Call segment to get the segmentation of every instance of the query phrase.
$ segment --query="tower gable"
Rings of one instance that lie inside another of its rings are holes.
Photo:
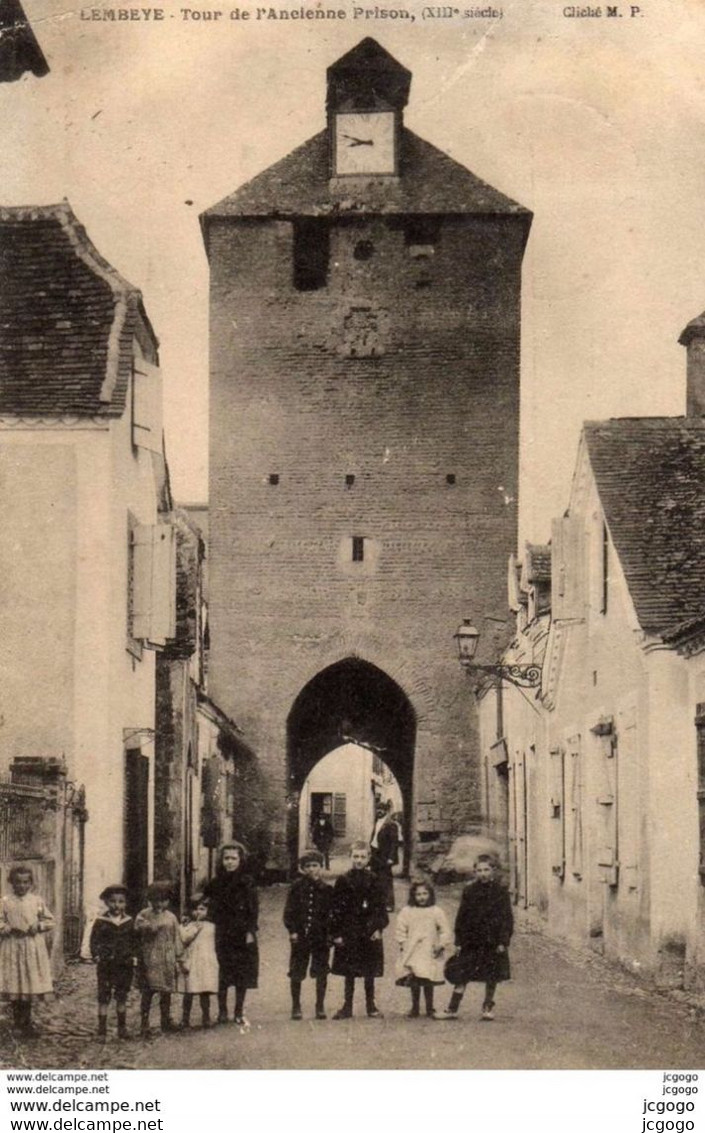
[[[342,110],[383,108],[401,110],[407,104],[412,74],[399,63],[373,39],[368,37],[327,69],[327,109],[329,113]]]

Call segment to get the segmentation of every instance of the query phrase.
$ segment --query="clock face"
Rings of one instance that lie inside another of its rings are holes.
[[[340,113],[335,116],[335,175],[364,174],[392,174],[396,173],[395,146],[395,117],[393,113],[384,111],[367,113]]]

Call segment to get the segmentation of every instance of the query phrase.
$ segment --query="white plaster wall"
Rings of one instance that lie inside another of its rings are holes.
[[[126,649],[127,607],[127,510],[131,510],[142,524],[156,522],[156,496],[151,454],[132,448],[129,408],[119,420],[96,424],[88,420],[65,426],[27,423],[0,431],[0,511],[2,530],[0,601],[6,613],[3,637],[2,765],[5,769],[14,755],[65,755],[70,779],[85,784],[89,819],[86,827],[85,900],[88,909],[96,907],[98,893],[106,884],[123,876],[124,730],[154,728],[154,653],[145,649],[141,662],[133,659]],[[143,751],[153,760],[152,742]]]
[[[354,841],[359,839],[369,842],[373,827],[374,817],[373,797],[371,788],[372,774],[372,755],[370,751],[353,744],[346,744],[330,753],[316,764],[308,776],[301,794],[300,803],[299,846],[301,853],[310,844],[309,831],[311,810],[310,797],[312,793],[322,792],[346,795],[346,848]]]
[[[645,710],[645,665],[641,634],[621,566],[611,543],[609,551],[609,583],[607,612],[601,612],[602,511],[591,475],[573,516],[582,529],[583,548],[582,593],[576,611],[583,616],[562,626],[565,644],[557,679],[554,709],[549,713],[548,748],[567,747],[569,738],[580,736],[583,857],[580,877],[574,872],[568,859],[564,880],[554,875],[547,878],[551,931],[584,944],[602,926],[604,948],[628,962],[647,960],[648,948],[643,917],[649,894],[648,853],[642,825],[640,837],[637,888],[621,874],[616,888],[604,884],[604,872],[596,864],[604,838],[603,823],[605,816],[596,799],[604,793],[602,744],[590,730],[603,718],[614,718],[618,736],[627,719],[635,721],[637,766],[631,768],[630,782],[637,785],[639,796],[633,805],[643,815],[648,781],[648,722]],[[550,810],[550,798],[546,798],[546,812]],[[566,815],[572,800],[566,799]]]
[[[699,884],[698,874],[699,848],[697,793],[697,767],[694,718],[696,700],[692,697],[699,681],[688,681],[688,666],[692,664],[671,651],[657,650],[648,655],[648,688],[650,708],[650,729],[651,767],[649,798],[651,859],[651,922],[654,950],[682,940],[692,949],[696,941],[698,924]]]
[[[75,552],[79,498],[75,437],[54,433],[37,434],[24,428],[22,431],[0,430],[0,607],[2,611],[2,647],[0,654],[0,759],[4,773],[15,756],[66,758],[70,762],[73,756],[73,671],[74,607],[76,587]]]

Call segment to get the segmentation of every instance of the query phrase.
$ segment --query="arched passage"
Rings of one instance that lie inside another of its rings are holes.
[[[389,767],[398,782],[404,804],[404,825],[405,867],[408,867],[416,721],[415,712],[407,696],[396,682],[376,666],[358,658],[350,657],[324,669],[305,686],[295,700],[287,720],[287,767],[290,799],[297,799],[308,774],[324,756],[345,744],[351,744],[371,750]],[[294,868],[298,845],[298,807],[294,804],[289,811],[288,843]]]

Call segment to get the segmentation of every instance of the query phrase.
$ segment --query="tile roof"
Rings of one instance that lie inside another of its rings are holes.
[[[157,362],[157,342],[145,313],[140,292],[121,277],[96,251],[67,202],[53,206],[0,207],[0,414],[119,415],[123,412],[132,364],[133,338],[137,335],[148,360]]]
[[[201,215],[204,230],[212,218],[325,216],[366,214],[479,214],[519,216],[529,225],[531,212],[482,181],[457,162],[404,127],[401,138],[399,178],[330,178],[328,130],[322,131]]]
[[[525,569],[527,580],[531,582],[551,582],[551,545],[534,544],[527,542],[525,549]]]
[[[624,571],[640,625],[649,633],[664,634],[702,613],[705,593],[705,418],[639,418],[585,423],[584,432],[588,453],[610,535]]]

